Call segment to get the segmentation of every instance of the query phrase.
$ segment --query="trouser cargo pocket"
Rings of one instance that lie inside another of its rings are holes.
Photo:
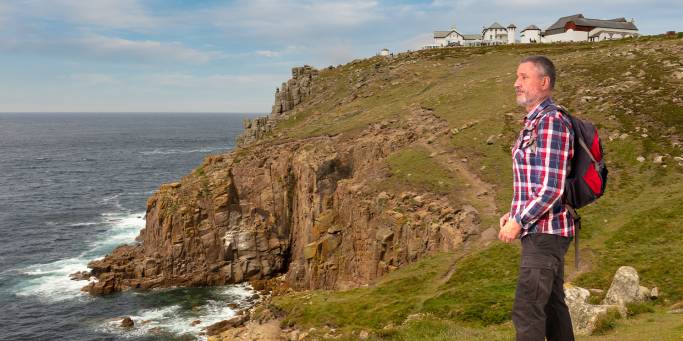
[[[552,289],[557,259],[544,255],[539,255],[529,254],[522,257],[520,265],[520,271],[516,295],[516,299],[529,302],[546,302]]]

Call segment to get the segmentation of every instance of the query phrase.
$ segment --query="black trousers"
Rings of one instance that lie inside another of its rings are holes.
[[[571,238],[548,234],[535,233],[527,235],[522,238],[522,251],[519,276],[517,285],[512,313],[512,319],[516,329],[516,341],[543,341],[547,337],[547,341],[563,341],[574,340],[572,325],[563,289],[564,277],[564,257],[569,245]]]

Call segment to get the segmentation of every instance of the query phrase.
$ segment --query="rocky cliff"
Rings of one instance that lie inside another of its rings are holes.
[[[428,145],[438,137],[449,134],[448,125],[428,110],[416,106],[412,115],[370,125],[354,138],[347,138],[342,134],[244,146],[224,155],[210,157],[198,168],[178,182],[164,185],[147,200],[146,226],[140,233],[137,245],[121,246],[103,259],[89,264],[98,280],[84,289],[93,294],[104,294],[131,288],[217,285],[266,278],[285,272],[289,286],[296,288],[345,288],[359,286],[430,253],[455,249],[479,232],[479,213],[469,205],[453,207],[447,198],[431,192],[405,192],[395,193],[376,190],[374,184],[390,176],[386,166],[386,158],[395,151],[414,145]]]
[[[318,70],[307,65],[292,68],[292,78],[282,84],[281,88],[276,89],[275,96],[275,102],[272,107],[272,111],[269,116],[261,117],[254,119],[244,119],[243,126],[245,130],[236,140],[237,146],[247,145],[261,139],[272,131],[277,122],[287,117],[287,114],[305,99],[311,95],[313,81],[318,75]]]

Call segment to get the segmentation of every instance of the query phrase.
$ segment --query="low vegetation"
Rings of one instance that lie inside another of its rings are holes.
[[[637,340],[636,334],[658,332],[672,339],[683,337],[683,324],[663,312],[668,305],[683,300],[683,164],[680,136],[683,124],[683,38],[645,37],[611,42],[440,49],[399,54],[394,58],[373,57],[321,72],[315,96],[295,116],[279,125],[273,135],[283,138],[342,133],[350,139],[369,123],[410,114],[410,108],[419,105],[447,121],[452,133],[445,141],[465,163],[467,168],[495,187],[496,216],[508,210],[511,193],[510,147],[523,115],[515,105],[512,90],[517,62],[523,55],[546,54],[556,62],[559,76],[555,99],[579,117],[595,122],[600,131],[610,172],[607,193],[599,202],[583,209],[582,259],[588,266],[580,273],[574,273],[573,249],[567,255],[567,276],[578,286],[607,290],[616,269],[625,264],[637,268],[644,286],[660,288],[661,298],[653,305],[631,307],[637,316],[623,321],[610,314],[602,322],[601,335],[583,339]],[[370,331],[370,340],[502,340],[514,337],[510,319],[520,246],[494,243],[485,248],[433,255],[391,273],[369,287],[342,291],[314,291],[276,297],[273,303],[287,312],[283,323],[305,328],[326,326],[337,328],[348,340],[356,339],[360,330]],[[388,160],[392,190],[417,189],[446,194],[461,185],[449,170],[436,163],[425,150],[411,147],[391,155]],[[483,217],[484,222],[497,221],[497,216]]]

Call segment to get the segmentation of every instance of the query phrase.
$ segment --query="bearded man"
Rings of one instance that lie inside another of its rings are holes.
[[[564,257],[575,232],[574,221],[562,198],[569,165],[573,154],[573,133],[570,119],[557,109],[551,97],[555,82],[556,74],[554,64],[545,56],[531,56],[522,59],[517,68],[517,77],[514,85],[517,103],[526,109],[524,124],[512,150],[513,172],[513,197],[510,211],[500,218],[499,239],[507,244],[521,237],[522,248],[519,274],[512,314],[517,341],[557,341],[574,340],[570,315],[564,300]]]

